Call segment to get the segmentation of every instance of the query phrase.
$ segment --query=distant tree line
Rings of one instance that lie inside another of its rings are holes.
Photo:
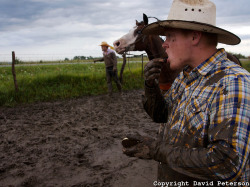
[[[250,57],[247,57],[239,53],[238,54],[236,53],[231,53],[239,59],[246,59]]]
[[[75,61],[84,60],[92,60],[96,58],[101,58],[99,57],[85,56],[76,56],[72,59],[71,60],[77,60]],[[245,56],[239,53],[231,53],[234,55],[239,59],[245,59],[250,58],[250,56],[248,57]],[[141,55],[131,55],[133,56],[128,56],[134,58],[138,57],[141,57]],[[69,58],[65,58],[65,61],[70,61],[70,59]],[[120,58],[118,55],[117,58]]]
[[[83,60],[94,59],[94,57],[90,56],[76,56],[71,60]],[[65,58],[65,61],[69,61],[70,59],[69,58]]]

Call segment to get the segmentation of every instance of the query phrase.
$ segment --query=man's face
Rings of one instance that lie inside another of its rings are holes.
[[[107,52],[108,47],[106,46],[101,46],[103,52]]]
[[[170,64],[170,68],[174,70],[177,70],[182,69],[186,66],[190,64],[191,50],[192,45],[191,44],[192,37],[191,34],[186,34],[184,35],[183,31],[179,29],[170,29],[165,32],[166,39],[163,45],[162,45],[168,55],[168,61]]]

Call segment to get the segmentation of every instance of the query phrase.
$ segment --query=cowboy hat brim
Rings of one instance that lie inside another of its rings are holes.
[[[167,29],[172,28],[184,29],[200,31],[204,32],[217,34],[218,38],[218,42],[221,43],[231,45],[236,45],[240,43],[242,41],[239,37],[232,33],[223,29],[216,27],[212,25],[203,23],[197,22],[177,20],[165,20],[161,21],[158,21],[148,25],[142,30],[142,33],[146,35],[164,35]]]
[[[105,46],[110,47],[110,45],[106,44],[101,44],[98,46]]]
[[[106,43],[103,43],[98,46],[103,46],[110,47],[113,51],[114,49],[114,47]]]

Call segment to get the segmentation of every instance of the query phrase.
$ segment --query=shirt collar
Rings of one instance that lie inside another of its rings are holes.
[[[220,61],[220,59],[226,58],[226,54],[225,49],[219,49],[218,51],[211,56],[206,60],[199,65],[198,67],[194,68],[191,72],[197,71],[203,76],[204,76],[211,71],[216,64]],[[188,66],[184,68],[183,72],[184,76],[186,74],[190,74],[187,72],[190,72],[190,67]]]
[[[108,47],[107,52],[103,52],[104,55],[107,55],[113,52],[113,50],[109,48]]]

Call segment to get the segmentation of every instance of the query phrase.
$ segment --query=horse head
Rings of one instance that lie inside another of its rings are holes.
[[[167,58],[167,55],[164,48],[162,46],[163,40],[157,35],[146,35],[142,34],[142,31],[145,26],[148,25],[148,18],[144,13],[143,15],[143,21],[140,22],[136,21],[136,26],[132,28],[129,32],[113,43],[115,49],[118,54],[123,54],[124,52],[133,51],[144,51],[146,52],[149,59],[150,60],[154,59],[155,58]],[[171,84],[175,78],[178,74],[178,73],[179,72],[170,70],[169,64],[165,63],[164,62],[161,72],[159,80],[159,85],[162,90],[168,90]]]
[[[148,26],[148,19],[146,15],[144,13],[143,15],[143,21],[139,22],[136,19],[136,25],[126,34],[119,39],[115,41],[114,42],[113,44],[116,52],[119,54],[123,54],[124,52],[133,51],[141,51],[145,50],[147,44],[146,35],[142,34],[142,30],[147,24]]]

